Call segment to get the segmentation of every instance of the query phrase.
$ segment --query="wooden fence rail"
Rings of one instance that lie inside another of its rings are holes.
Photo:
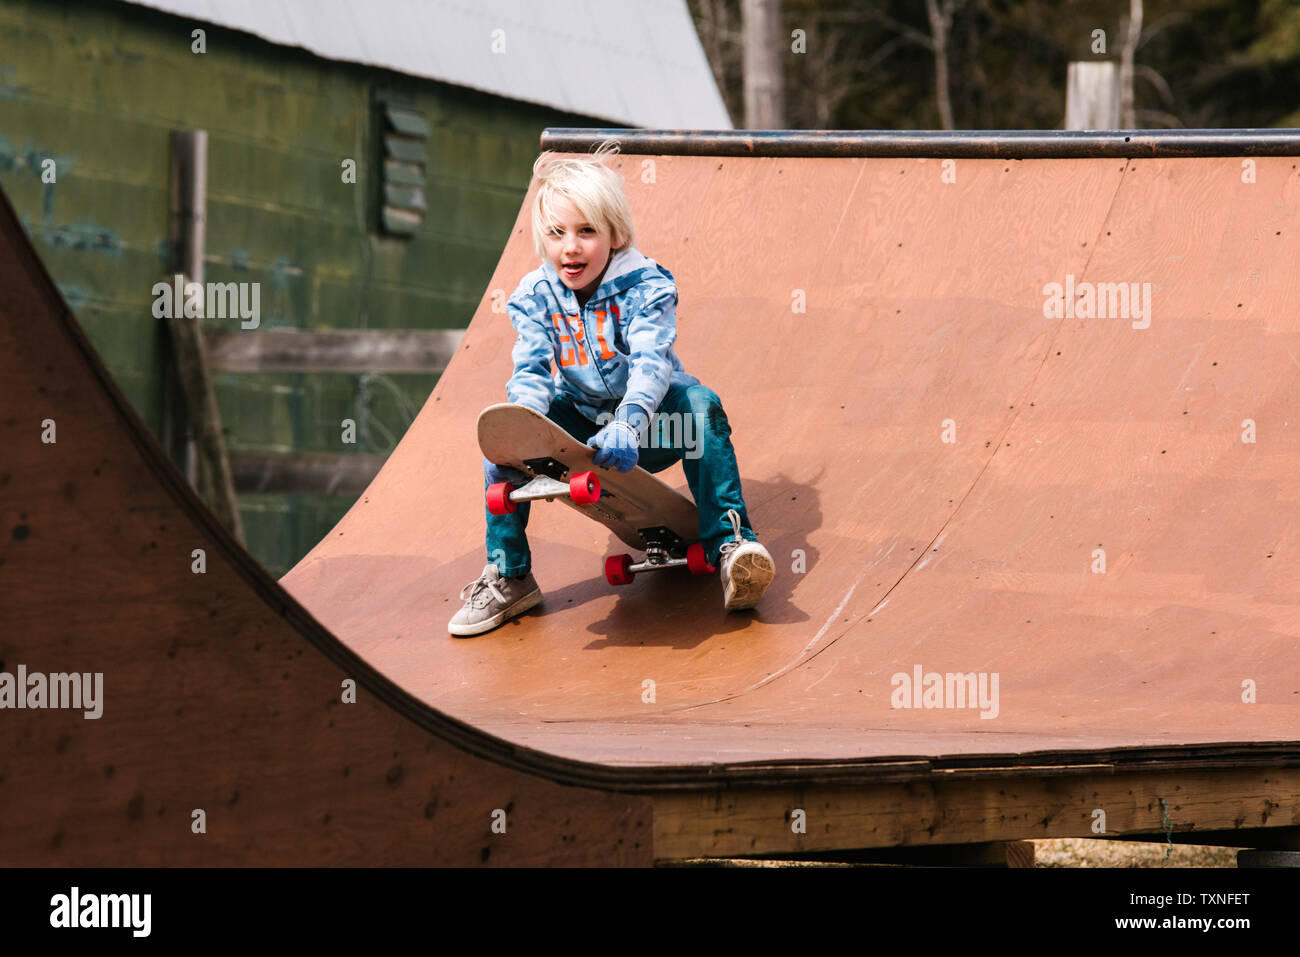
[[[229,455],[231,472],[236,493],[293,493],[347,495],[359,495],[379,472],[386,457],[377,455],[350,454],[235,452]]]
[[[442,373],[460,342],[465,330],[346,330],[306,331],[291,329],[270,329],[257,332],[210,332],[206,335],[209,366],[213,372],[412,373]]]

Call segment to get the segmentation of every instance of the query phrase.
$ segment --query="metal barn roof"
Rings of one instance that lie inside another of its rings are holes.
[[[728,129],[733,128],[684,0],[321,0],[125,0],[135,4],[256,35],[275,44],[300,47],[326,59],[364,64],[454,84],[629,126]]]

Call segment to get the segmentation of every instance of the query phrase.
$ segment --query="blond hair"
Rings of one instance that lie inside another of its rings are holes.
[[[555,197],[565,197],[574,205],[589,224],[610,229],[612,250],[618,252],[634,243],[634,231],[630,209],[623,189],[622,178],[603,161],[619,153],[617,140],[606,139],[589,157],[559,157],[552,151],[543,151],[534,164],[533,175],[540,182],[532,206],[532,225],[534,246],[539,258],[546,259],[545,236],[558,217],[554,213]]]

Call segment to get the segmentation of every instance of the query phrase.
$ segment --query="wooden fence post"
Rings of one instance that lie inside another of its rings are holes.
[[[171,219],[170,234],[175,280],[183,294],[175,297],[167,324],[173,351],[175,379],[179,388],[169,396],[174,407],[179,398],[186,411],[184,418],[171,413],[171,449],[184,448],[180,465],[217,517],[242,543],[243,534],[215,396],[205,354],[205,340],[201,327],[206,299],[201,293],[198,316],[186,318],[184,288],[189,281],[204,286],[204,257],[206,230],[206,179],[207,131],[172,131]],[[178,439],[186,425],[188,429],[183,442]]]
[[[1120,99],[1118,67],[1113,61],[1075,61],[1068,64],[1065,130],[1109,130],[1119,128],[1119,113]]]

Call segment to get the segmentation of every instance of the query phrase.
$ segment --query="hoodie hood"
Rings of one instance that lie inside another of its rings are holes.
[[[654,278],[661,278],[671,283],[675,283],[673,276],[667,269],[641,253],[634,247],[628,247],[613,254],[600,283],[588,302],[606,299],[621,293],[639,283]],[[573,301],[576,310],[577,297],[575,291],[566,286],[548,259],[543,261],[542,270],[560,302]]]

